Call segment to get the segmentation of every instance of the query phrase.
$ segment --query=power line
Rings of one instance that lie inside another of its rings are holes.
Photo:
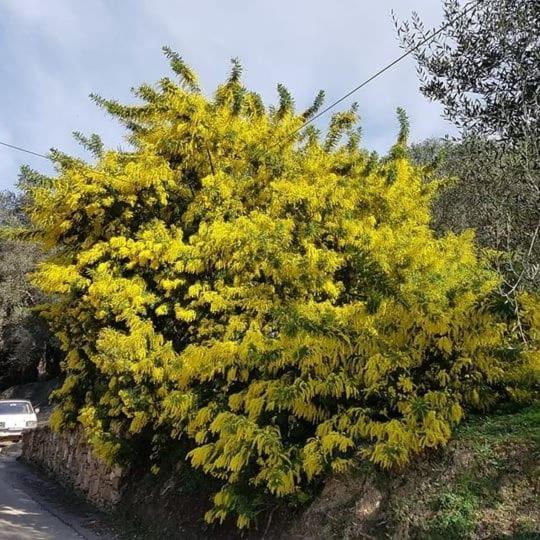
[[[0,141],[0,145],[23,152],[40,157],[44,158],[45,159],[50,160],[50,157],[46,156],[46,155],[29,150],[19,146],[13,145]]]
[[[431,35],[427,37],[413,47],[409,49],[404,53],[393,61],[381,69],[357,86],[316,114],[290,133],[282,142],[286,142],[294,135],[341,103],[353,94],[393,67],[405,58],[423,46],[427,44],[442,32],[458,20],[467,14],[483,0],[477,0],[461,13],[440,28]]]
[[[306,121],[300,126],[294,130],[280,142],[284,142],[303,129],[328,112],[336,106],[380,76],[400,62],[405,58],[423,46],[427,44],[455,22],[467,14],[483,0],[477,0],[461,13],[440,28],[432,34],[424,39],[416,45],[408,50],[400,56],[379,70],[367,79],[341,97],[333,102],[321,111]],[[0,145],[46,159],[51,161],[51,158],[46,155],[0,141]]]

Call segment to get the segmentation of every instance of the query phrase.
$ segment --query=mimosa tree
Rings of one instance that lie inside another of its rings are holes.
[[[94,165],[56,153],[58,176],[30,187],[33,205],[30,211],[36,235],[52,253],[35,275],[35,281],[58,300],[45,309],[66,350],[64,386],[55,394],[59,402],[52,424],[59,429],[81,423],[100,455],[114,461],[141,441],[181,440],[190,464],[218,480],[222,485],[206,518],[211,521],[235,517],[240,528],[249,525],[261,501],[270,496],[302,500],[307,485],[331,471],[343,471],[358,457],[385,467],[401,467],[422,450],[445,444],[469,407],[485,407],[510,394],[524,400],[533,392],[523,382],[539,364],[533,338],[526,346],[494,294],[499,279],[476,251],[472,232],[436,238],[430,227],[430,204],[438,182],[426,180],[427,170],[413,166],[406,157],[407,121],[402,113],[399,140],[387,158],[381,159],[360,149],[355,108],[334,115],[325,136],[313,128],[296,131],[322,104],[322,93],[308,111],[296,113],[292,96],[279,85],[279,105],[266,108],[258,95],[242,86],[240,66],[235,62],[229,78],[209,99],[199,89],[196,76],[174,52],[165,49],[179,82],[163,79],[155,86],[142,85],[135,93],[142,103],[129,106],[95,96],[96,102],[126,125],[132,151],[103,150],[98,138],[81,139],[98,156]],[[537,303],[531,299],[521,315],[521,328],[529,337]]]

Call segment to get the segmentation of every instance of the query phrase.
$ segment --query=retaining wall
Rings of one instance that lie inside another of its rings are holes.
[[[47,473],[56,479],[62,484],[73,489],[102,510],[111,510],[117,505],[121,498],[123,482],[125,477],[125,471],[117,466],[111,467],[93,454],[84,436],[80,430],[76,430],[58,433],[46,426],[27,432],[23,436],[22,459]]]

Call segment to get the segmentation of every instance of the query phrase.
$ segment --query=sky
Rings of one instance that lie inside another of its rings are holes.
[[[391,17],[392,10],[403,20],[415,9],[427,24],[435,26],[442,20],[439,0],[199,0],[133,0],[129,1],[97,0],[0,0],[0,141],[45,153],[52,147],[82,157],[85,153],[73,139],[72,132],[98,133],[108,147],[117,147],[125,141],[123,129],[87,97],[92,92],[125,102],[133,101],[129,88],[144,82],[152,83],[171,72],[160,48],[165,44],[178,52],[198,72],[205,92],[210,93],[227,77],[231,58],[238,57],[244,66],[244,81],[249,88],[259,92],[267,103],[276,103],[276,83],[284,83],[293,94],[299,109],[309,106],[319,89],[325,89],[328,103],[344,94],[401,54]],[[362,89],[340,107],[357,100],[362,121],[365,148],[383,153],[393,144],[398,129],[395,111],[398,106],[406,108],[411,122],[411,139],[415,141],[452,132],[452,127],[442,118],[440,105],[427,101],[419,91],[414,59],[408,58]],[[49,161],[0,146],[0,189],[13,189],[20,165],[27,164],[45,173],[52,173]]]

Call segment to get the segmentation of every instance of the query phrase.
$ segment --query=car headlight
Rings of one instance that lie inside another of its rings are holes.
[[[26,427],[29,428],[36,428],[37,426],[37,422],[35,421],[27,421],[26,423]]]

